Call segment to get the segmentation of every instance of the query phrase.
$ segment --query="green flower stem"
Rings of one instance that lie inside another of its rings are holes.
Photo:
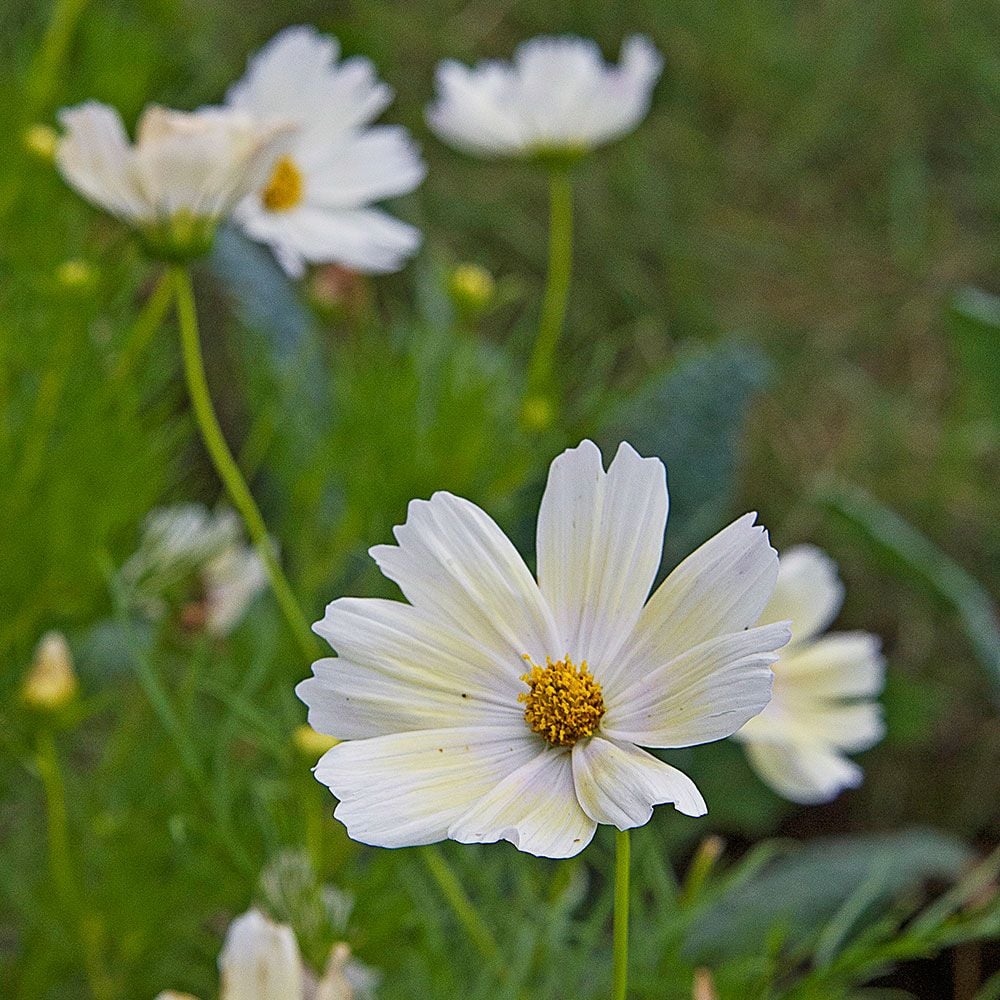
[[[628,938],[630,863],[630,840],[629,831],[616,831],[615,892],[614,897],[613,942],[612,1000],[625,1000],[627,992],[628,952]]]
[[[201,436],[216,470],[243,521],[264,563],[273,593],[304,657],[310,662],[319,656],[319,647],[312,637],[308,622],[299,605],[278,560],[259,509],[226,442],[218,422],[211,399],[204,370],[191,277],[186,267],[177,265],[171,269],[176,296],[185,373],[189,395]]]
[[[95,1000],[105,1000],[112,992],[109,980],[101,965],[99,946],[93,924],[86,913],[77,886],[70,847],[69,825],[64,782],[53,733],[47,725],[43,725],[38,732],[35,765],[44,790],[50,873],[62,906],[72,922],[81,947],[88,983]]]
[[[32,114],[44,108],[52,98],[65,64],[70,45],[89,0],[55,0],[50,20],[41,45],[32,63],[28,87]]]
[[[169,271],[164,271],[153,290],[142,307],[129,333],[113,372],[113,378],[123,382],[132,371],[139,357],[153,336],[162,324],[173,298],[174,292]]]
[[[565,319],[572,264],[572,186],[569,167],[564,164],[550,167],[550,211],[549,254],[547,280],[538,332],[528,370],[528,396],[533,397],[551,390],[552,372],[556,350]]]

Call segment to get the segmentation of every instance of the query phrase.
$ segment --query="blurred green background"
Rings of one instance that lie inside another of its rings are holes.
[[[448,488],[485,505],[529,554],[537,499],[550,458],[585,434],[611,445],[620,437],[668,461],[672,503],[665,569],[744,509],[758,510],[777,548],[811,540],[838,561],[849,595],[837,626],[882,635],[889,664],[886,741],[863,757],[866,784],[823,807],[796,810],[767,792],[728,743],[677,755],[705,791],[711,814],[695,822],[662,809],[637,841],[644,872],[663,892],[706,832],[723,834],[733,860],[765,836],[863,835],[933,826],[946,840],[901,833],[892,854],[940,858],[960,842],[979,852],[996,846],[1000,829],[1000,659],[995,602],[1000,553],[1000,300],[1000,26],[1000,7],[991,0],[905,2],[530,2],[204,3],[16,0],[0,9],[0,847],[0,979],[5,997],[82,997],[79,930],[50,886],[33,721],[16,696],[41,632],[66,631],[81,675],[82,699],[58,731],[75,857],[86,901],[81,920],[112,997],[151,997],[168,986],[214,996],[214,958],[225,922],[253,899],[257,873],[284,849],[305,849],[317,877],[351,889],[358,901],[347,932],[362,958],[385,971],[384,996],[591,996],[604,982],[585,956],[601,943],[607,840],[561,870],[507,849],[449,851],[475,900],[504,887],[508,902],[491,913],[514,973],[504,988],[479,967],[412,852],[367,852],[348,842],[289,734],[305,717],[290,688],[307,672],[267,595],[227,641],[134,621],[114,600],[114,572],[135,548],[145,513],[180,498],[215,504],[220,490],[190,420],[170,317],[124,373],[121,360],[156,273],[121,227],[87,207],[23,141],[31,124],[54,124],[58,107],[92,97],[120,107],[130,126],[149,100],[184,108],[219,101],[252,52],[284,25],[308,22],[339,37],[346,54],[368,54],[398,95],[383,119],[411,127],[430,166],[424,186],[394,208],[425,231],[425,250],[402,274],[372,281],[337,274],[334,288],[288,285],[263,251],[226,232],[196,276],[209,374],[221,417],[311,617],[339,594],[387,593],[364,554],[403,519],[408,499]],[[609,58],[632,31],[648,32],[667,59],[649,118],[633,136],[592,156],[577,170],[575,267],[561,366],[564,413],[543,433],[523,429],[518,416],[523,365],[534,330],[546,263],[546,178],[518,164],[475,162],[440,145],[422,123],[438,59],[503,56],[532,34],[572,32],[597,38]],[[691,996],[690,961],[663,966],[669,943],[694,934],[653,905],[636,996]],[[474,324],[457,317],[445,289],[454,264],[483,264],[499,282],[495,306]],[[740,961],[765,963],[766,912],[754,947],[719,966],[722,996],[854,996],[822,982],[812,993],[751,991]],[[920,997],[952,996],[947,964],[894,983]],[[813,901],[818,929],[865,878],[848,865],[836,900]],[[949,874],[919,860],[915,876]]]

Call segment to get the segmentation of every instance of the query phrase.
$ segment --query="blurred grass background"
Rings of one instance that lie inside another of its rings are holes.
[[[57,107],[92,97],[119,106],[130,125],[148,100],[186,108],[219,100],[251,52],[284,25],[309,22],[340,37],[345,53],[369,55],[398,94],[384,119],[411,127],[431,168],[423,187],[397,210],[426,231],[425,253],[399,276],[356,284],[332,318],[268,268],[266,258],[227,233],[197,278],[207,356],[218,408],[312,615],[337,594],[378,592],[363,552],[403,518],[407,499],[447,487],[481,502],[529,548],[538,486],[552,454],[584,433],[644,440],[668,459],[676,522],[667,532],[671,563],[743,509],[758,509],[778,548],[812,540],[839,561],[849,597],[837,626],[881,634],[890,663],[885,744],[865,756],[866,784],[826,807],[795,811],[763,790],[730,745],[693,752],[682,763],[702,784],[712,812],[703,823],[660,814],[645,836],[683,860],[703,831],[722,831],[738,849],[766,834],[863,833],[925,823],[984,847],[997,844],[1000,737],[994,588],[1000,561],[997,304],[962,290],[1000,291],[1000,10],[994,2],[668,2],[289,3],[67,2],[53,35],[51,4],[17,1],[0,10],[0,469],[1,842],[0,976],[10,975],[14,997],[76,996],[75,945],[47,888],[40,789],[31,772],[31,726],[16,707],[16,690],[41,631],[65,628],[76,653],[86,693],[66,740],[70,813],[94,928],[119,996],[150,996],[169,985],[211,995],[214,954],[225,918],[245,906],[264,861],[304,836],[315,867],[358,891],[359,951],[389,971],[388,996],[409,982],[470,989],[453,970],[413,965],[448,951],[448,920],[409,853],[372,859],[345,840],[287,735],[304,716],[289,688],[305,671],[265,597],[238,633],[221,646],[163,627],[151,634],[116,614],[107,579],[134,548],[145,512],[178,497],[214,502],[219,491],[187,414],[170,320],[123,377],[115,372],[154,273],[120,227],[83,205],[21,141],[30,124],[53,124]],[[545,179],[518,165],[479,163],[440,146],[422,125],[437,60],[507,56],[523,37],[567,31],[597,38],[610,58],[631,31],[648,32],[667,58],[650,117],[634,136],[593,156],[578,171],[575,269],[563,356],[566,419],[539,439],[518,427],[519,358],[526,356],[545,276]],[[471,331],[455,328],[442,286],[457,261],[485,264],[504,289],[501,304]],[[203,776],[191,781],[148,701],[150,676],[167,686]],[[549,889],[545,864],[524,861],[525,901]],[[458,852],[486,881],[486,852]],[[512,945],[520,943],[517,904],[503,925]],[[82,282],[66,272],[67,260],[92,268]],[[655,399],[638,427],[632,400]]]

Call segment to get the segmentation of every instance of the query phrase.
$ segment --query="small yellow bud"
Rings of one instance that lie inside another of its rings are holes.
[[[466,318],[473,319],[482,314],[492,302],[496,288],[495,280],[488,270],[477,264],[463,264],[453,269],[448,282],[448,293],[457,310]]]
[[[22,698],[25,704],[32,708],[48,711],[58,710],[66,705],[76,696],[78,685],[71,652],[64,636],[60,632],[52,631],[43,636],[36,649],[34,660],[22,687]]]
[[[317,732],[307,724],[301,724],[293,731],[293,742],[297,750],[305,757],[311,759],[317,759],[334,746],[341,742],[332,737]]]
[[[64,261],[56,268],[56,279],[60,286],[71,291],[80,291],[90,288],[96,282],[97,272],[93,266],[84,260],[75,258]]]
[[[540,433],[548,429],[552,424],[555,418],[555,407],[553,403],[548,397],[540,395],[530,395],[524,401],[521,412],[521,422],[523,427],[530,432]]]
[[[29,127],[23,135],[23,145],[26,150],[41,160],[50,163],[54,162],[58,139],[58,134],[52,127],[42,124],[36,124]]]

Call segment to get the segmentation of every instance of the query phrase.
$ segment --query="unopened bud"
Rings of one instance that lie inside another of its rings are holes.
[[[535,394],[527,397],[524,401],[521,412],[521,423],[525,430],[535,433],[539,433],[548,429],[554,421],[556,412],[553,402],[546,396]]]
[[[52,631],[43,636],[37,647],[32,665],[22,687],[22,698],[25,704],[32,708],[47,711],[53,711],[62,708],[74,698],[79,687],[70,650],[65,638],[60,632]]]
[[[83,291],[89,289],[96,283],[97,271],[92,265],[85,261],[77,258],[73,258],[65,261],[57,267],[55,274],[57,282],[65,289],[71,291]]]
[[[369,286],[364,276],[355,271],[338,264],[326,264],[315,269],[310,277],[308,288],[310,300],[315,308],[325,317],[332,320],[358,319],[363,316],[368,307],[370,296]]]
[[[54,162],[58,141],[58,134],[52,127],[42,124],[36,124],[29,127],[23,134],[23,145],[26,150],[41,160],[50,163]]]
[[[461,264],[453,270],[448,280],[448,293],[457,311],[465,318],[471,320],[478,318],[492,303],[496,289],[496,283],[490,272],[479,264]]]
[[[309,724],[301,724],[293,731],[293,742],[297,750],[305,757],[313,760],[317,759],[338,743],[337,739],[317,732]]]
[[[693,983],[692,1000],[718,1000],[718,995],[715,988],[714,980],[710,971],[704,967],[695,969]]]

